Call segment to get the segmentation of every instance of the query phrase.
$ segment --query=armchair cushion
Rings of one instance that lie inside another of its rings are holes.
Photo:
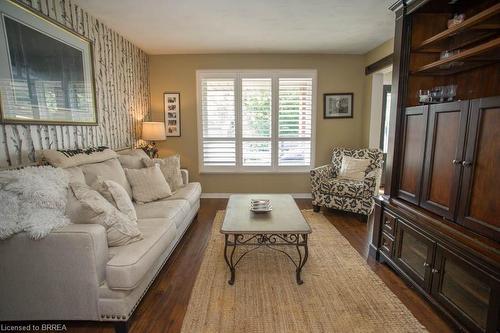
[[[330,194],[336,196],[344,197],[359,198],[364,196],[364,182],[362,181],[355,180],[343,178],[332,178],[323,181],[320,186],[320,191],[325,194]]]

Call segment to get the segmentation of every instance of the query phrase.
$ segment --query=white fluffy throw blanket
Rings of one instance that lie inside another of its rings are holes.
[[[67,199],[68,178],[63,169],[50,167],[29,167],[24,169],[3,171],[0,172],[0,239],[5,239],[16,233],[25,231],[32,239],[39,239],[44,237],[54,229],[69,224],[70,220],[65,215],[65,210]]]

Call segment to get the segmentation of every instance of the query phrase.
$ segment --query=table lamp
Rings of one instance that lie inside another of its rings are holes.
[[[146,141],[152,141],[150,145],[146,151],[151,158],[155,158],[158,157],[158,150],[156,146],[156,142],[154,141],[166,140],[165,124],[162,122],[143,122],[142,129],[142,139]]]

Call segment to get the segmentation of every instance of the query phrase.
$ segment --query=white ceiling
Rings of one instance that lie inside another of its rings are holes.
[[[74,2],[102,21],[107,25],[150,54],[234,53],[333,53],[362,54],[377,46],[394,35],[394,15],[388,8],[395,0],[74,0]]]

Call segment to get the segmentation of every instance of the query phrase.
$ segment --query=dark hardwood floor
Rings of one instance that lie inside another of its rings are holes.
[[[149,332],[166,332],[171,333],[180,332],[184,315],[187,308],[190,296],[208,239],[214,217],[217,211],[225,209],[227,199],[203,199],[197,219],[193,223],[140,304],[130,322],[130,333]],[[431,332],[445,333],[455,331],[427,302],[408,286],[388,267],[370,258],[366,261],[372,269],[409,309],[420,322]],[[363,257],[367,259],[369,240],[368,224],[355,215],[333,211],[322,211],[328,219]],[[113,325],[105,323],[71,323],[68,330],[72,332],[89,332],[96,333],[113,332]],[[296,201],[301,209],[312,209],[310,200],[301,199]]]

